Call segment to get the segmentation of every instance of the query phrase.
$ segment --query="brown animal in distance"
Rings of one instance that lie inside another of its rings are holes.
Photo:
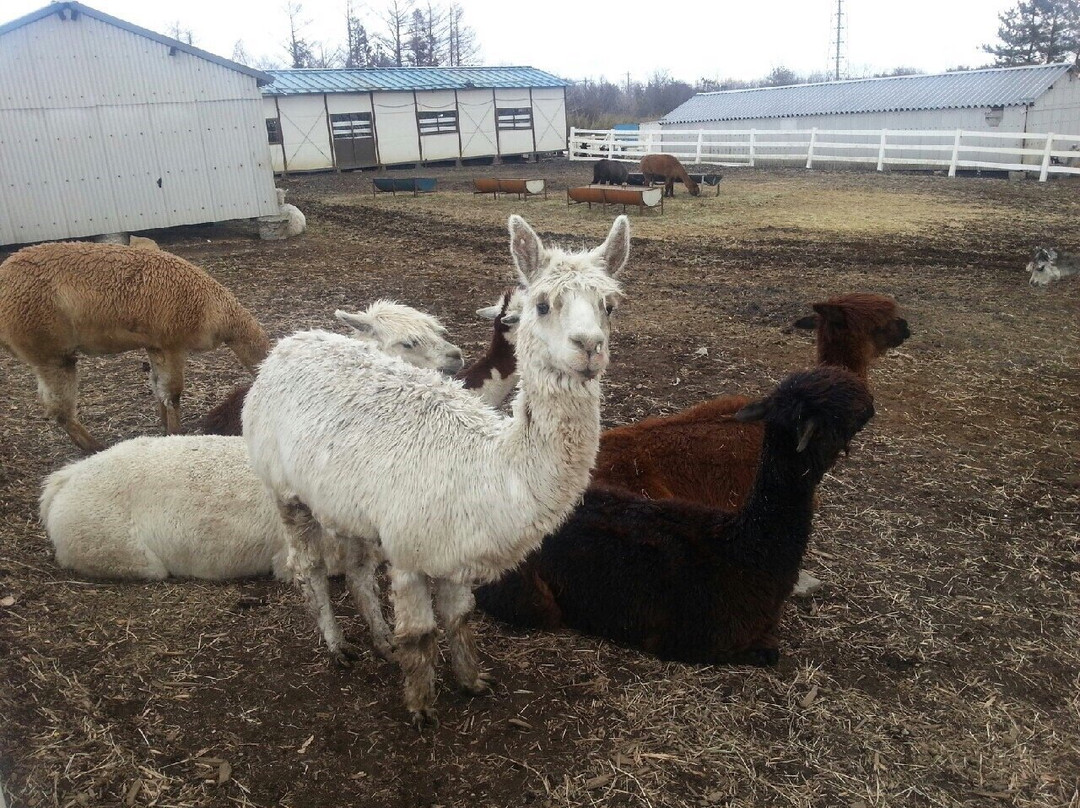
[[[700,192],[699,184],[691,178],[677,158],[669,154],[648,154],[640,160],[640,167],[646,182],[650,184],[662,181],[665,187],[664,196],[674,198],[674,182],[681,179],[691,196],[698,196]]]

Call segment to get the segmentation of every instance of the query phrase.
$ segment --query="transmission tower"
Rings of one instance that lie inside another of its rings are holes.
[[[844,11],[844,0],[837,0],[832,29],[834,38],[831,46],[834,80],[840,80],[846,72],[846,41],[844,37],[846,28],[846,15]]]

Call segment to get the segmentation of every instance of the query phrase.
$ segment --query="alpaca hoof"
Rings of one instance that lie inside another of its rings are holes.
[[[479,672],[473,682],[469,683],[463,683],[462,687],[465,692],[471,695],[476,696],[486,695],[492,692],[497,681],[494,676],[487,672]]]
[[[331,651],[331,658],[337,666],[344,668],[351,668],[354,662],[362,657],[360,649],[351,643],[343,641],[337,648]]]
[[[822,581],[800,570],[798,579],[792,592],[792,597],[804,598],[809,596],[820,589],[823,585]]]
[[[397,661],[396,648],[390,643],[376,643],[375,648],[376,654],[385,661],[393,663]]]
[[[412,725],[419,731],[428,728],[434,729],[439,727],[439,722],[435,708],[429,707],[423,707],[414,710],[410,710],[410,720]]]

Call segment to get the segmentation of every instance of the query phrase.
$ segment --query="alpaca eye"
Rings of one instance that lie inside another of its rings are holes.
[[[405,350],[411,350],[416,347],[416,342],[405,341],[398,344]]]
[[[539,302],[536,306],[536,310],[538,315],[543,316],[548,314],[550,310],[550,305],[546,302]]]

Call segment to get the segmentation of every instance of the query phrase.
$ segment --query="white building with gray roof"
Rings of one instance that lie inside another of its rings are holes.
[[[938,74],[859,79],[813,84],[699,93],[663,117],[659,122],[662,129],[808,130],[814,128],[838,130],[955,130],[1001,132],[1030,132],[1080,135],[1080,80],[1069,64],[1055,64],[1024,67],[986,69]]]

